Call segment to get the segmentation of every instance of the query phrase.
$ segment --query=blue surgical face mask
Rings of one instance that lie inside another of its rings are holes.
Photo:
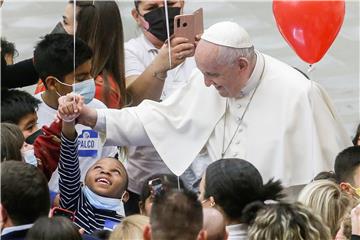
[[[83,190],[83,191],[87,199],[93,207],[97,208],[98,209],[105,209],[115,211],[121,216],[125,216],[125,212],[124,208],[123,199],[126,193],[125,190],[123,193],[120,199],[115,198],[103,197],[93,192],[89,187],[85,186],[84,185]]]
[[[64,83],[55,78],[59,83],[64,85],[67,86],[72,87],[74,93],[79,94],[84,97],[84,101],[86,105],[87,104],[90,103],[93,99],[95,95],[95,82],[93,78],[76,83],[72,84],[72,85]],[[56,90],[56,92],[59,96],[63,96],[60,94],[59,94]]]
[[[23,151],[22,154],[23,160],[27,163],[32,165],[37,166],[37,160],[34,153],[34,149],[28,149],[30,150]]]

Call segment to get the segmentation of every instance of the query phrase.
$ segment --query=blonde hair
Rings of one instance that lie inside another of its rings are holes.
[[[342,192],[339,186],[335,183],[331,181],[327,180],[317,180],[307,185],[300,193],[298,200],[311,209],[312,211],[320,216],[325,224],[330,228],[332,237],[335,237],[337,233],[341,226],[341,223],[344,219],[351,211],[351,204],[352,204],[350,196],[344,192]]]
[[[327,226],[323,225],[319,216],[313,214],[300,203],[291,204],[287,203],[278,203],[276,204],[270,204],[265,206],[257,212],[255,220],[250,226],[248,230],[248,236],[249,240],[265,240],[269,239],[274,240],[331,240],[330,232]]]
[[[111,234],[109,238],[109,240],[128,240],[143,239],[143,231],[145,226],[149,223],[149,219],[147,216],[139,215],[131,215],[131,216],[124,218],[122,221],[115,229]]]

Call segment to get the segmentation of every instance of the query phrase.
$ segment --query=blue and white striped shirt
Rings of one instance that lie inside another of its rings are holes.
[[[58,167],[59,177],[60,207],[75,212],[75,218],[74,223],[80,228],[84,228],[86,233],[91,233],[96,230],[100,230],[104,228],[105,221],[120,222],[123,217],[119,215],[114,211],[110,210],[98,209],[92,206],[84,194],[81,187],[79,162],[78,153],[78,138],[72,141],[68,139],[63,135],[61,137],[61,142],[60,159]]]

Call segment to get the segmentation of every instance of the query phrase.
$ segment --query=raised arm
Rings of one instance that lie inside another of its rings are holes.
[[[127,76],[126,80],[127,90],[132,97],[132,105],[135,106],[139,104],[142,100],[147,99],[158,101],[160,99],[164,84],[167,76],[167,72],[172,69],[183,63],[186,58],[194,55],[194,44],[189,43],[188,39],[180,37],[171,39],[171,67],[169,64],[169,54],[168,45],[166,44],[160,49],[158,54],[150,65],[145,67],[145,69],[137,69],[140,73]],[[131,63],[131,65],[142,65],[137,56],[129,50],[126,50],[126,61]]]
[[[81,175],[79,166],[78,149],[78,145],[77,134],[75,128],[75,119],[78,114],[73,112],[78,112],[76,104],[71,102],[73,98],[64,97],[59,100],[59,104],[58,115],[62,120],[62,133],[61,138],[60,159],[58,167],[59,177],[60,205],[63,208],[68,209],[72,211],[76,210],[78,200],[81,194],[80,175]]]
[[[114,109],[95,109],[85,106],[82,101],[78,101],[73,108],[65,108],[63,114],[68,118],[76,119],[77,123],[90,127],[98,131],[104,140],[106,139],[106,145],[111,146],[151,146],[152,144],[144,128],[143,124],[136,114],[135,107],[129,108],[125,108],[120,110]],[[71,133],[65,132],[65,128],[62,133],[71,136]],[[78,98],[82,99],[82,96],[77,95]],[[62,96],[59,101],[63,98]]]

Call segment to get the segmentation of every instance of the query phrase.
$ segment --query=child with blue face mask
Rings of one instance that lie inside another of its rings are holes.
[[[41,101],[37,112],[39,127],[48,126],[54,120],[58,106],[58,99],[63,96],[71,92],[74,92],[83,96],[86,105],[96,108],[106,108],[106,105],[94,98],[95,92],[95,82],[91,74],[93,53],[91,49],[85,42],[78,38],[68,34],[48,34],[39,42],[35,48],[34,55],[34,66],[46,88],[44,92],[36,94],[35,97]],[[80,144],[78,149],[79,159],[79,165],[81,172],[81,181],[85,181],[85,174],[98,159],[106,157],[113,157],[117,152],[117,148],[113,146],[104,146],[104,142],[101,139],[99,133],[88,127],[81,125],[76,125],[76,130]],[[49,184],[50,191],[59,192],[59,172],[57,169],[52,175]]]
[[[30,143],[25,140],[37,134],[40,130],[38,129],[37,122],[37,116],[36,111],[40,103],[40,101],[28,93],[27,92],[15,89],[3,89],[1,92],[1,122],[11,123],[16,125],[21,134],[23,139],[23,143],[21,147],[21,159],[18,157],[14,159],[7,159],[10,160],[22,160],[27,163],[38,166],[38,161],[42,162],[36,158],[34,149],[33,142]],[[6,141],[10,141],[12,139],[3,139]],[[47,171],[43,172],[48,176]]]
[[[96,161],[89,169],[86,174],[84,185],[81,187],[78,152],[77,148],[80,143],[75,129],[75,124],[76,114],[69,115],[65,114],[67,110],[73,107],[74,101],[84,101],[83,97],[77,96],[75,99],[73,94],[69,94],[59,98],[59,104],[58,117],[62,119],[62,129],[60,159],[58,168],[60,176],[59,182],[60,196],[60,207],[75,212],[75,224],[80,228],[84,228],[86,233],[91,233],[96,230],[107,229],[113,229],[121,220],[125,215],[123,202],[128,200],[127,186],[128,182],[128,176],[124,166],[118,159],[106,157]]]

